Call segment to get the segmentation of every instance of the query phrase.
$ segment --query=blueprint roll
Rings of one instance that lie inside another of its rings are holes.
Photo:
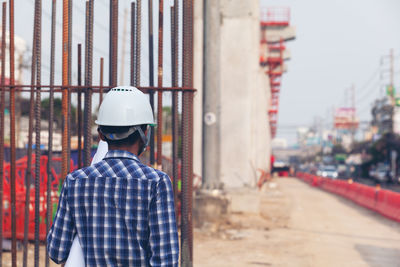
[[[83,252],[78,236],[76,235],[73,242],[68,258],[66,262],[65,267],[85,267],[85,260]],[[92,165],[102,160],[105,156],[108,151],[108,144],[104,141],[100,140],[97,150],[95,154],[91,163],[91,165]]]

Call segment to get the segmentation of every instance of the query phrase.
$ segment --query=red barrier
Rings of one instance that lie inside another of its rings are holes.
[[[27,171],[27,157],[25,157],[16,161],[16,214],[17,220],[16,229],[17,239],[23,239],[24,232],[25,210],[25,202],[26,188],[25,179]],[[47,182],[49,178],[47,171],[48,157],[44,155],[40,157],[40,169],[39,173],[40,185],[40,192],[39,207],[40,213],[39,221],[40,223],[39,230],[40,239],[43,240],[46,238],[47,190]],[[11,211],[10,198],[11,194],[10,187],[10,164],[6,163],[4,166],[4,175],[3,216],[3,235],[7,238],[11,238]],[[61,158],[53,158],[51,173],[51,203],[54,213],[58,202],[59,190],[62,180],[60,176],[60,168],[56,168],[56,166],[61,164]],[[34,240],[35,197],[35,190],[34,186],[36,177],[35,176],[35,167],[32,165],[31,172],[30,194],[29,217],[29,239]],[[71,171],[78,168],[76,167],[71,159]],[[32,158],[32,162],[35,162],[35,157],[33,154]]]
[[[390,219],[400,222],[400,193],[393,192],[388,190],[381,190],[374,187],[352,182],[352,180],[346,181],[320,177],[305,173],[297,172],[297,177],[314,187],[318,187],[324,190],[344,197],[351,200],[361,206],[377,212]]]

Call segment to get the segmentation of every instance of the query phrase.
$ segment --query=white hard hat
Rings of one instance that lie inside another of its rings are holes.
[[[110,89],[100,106],[97,120],[94,122],[98,125],[107,126],[126,126],[141,125],[145,124],[154,125],[154,118],[152,109],[150,105],[148,97],[146,95],[136,88],[131,86],[121,86]]]

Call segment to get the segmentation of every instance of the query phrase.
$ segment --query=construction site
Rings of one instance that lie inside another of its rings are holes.
[[[325,120],[318,110],[308,124],[301,119],[310,115],[301,111],[318,104],[329,106],[333,97],[323,100],[307,95],[313,102],[303,102],[301,93],[293,97],[300,104],[282,105],[282,97],[304,88],[292,86],[308,75],[318,76],[325,69],[309,71],[305,62],[314,58],[308,51],[292,50],[298,41],[304,47],[306,31],[296,24],[304,14],[297,5],[276,6],[277,1],[261,0],[135,0],[129,1],[107,0],[48,0],[20,1],[2,1],[0,28],[0,163],[0,238],[0,266],[59,266],[49,258],[46,239],[58,209],[64,181],[69,173],[90,165],[99,148],[100,137],[96,123],[100,106],[111,89],[120,86],[134,86],[147,95],[154,114],[155,124],[150,124],[151,133],[147,149],[139,158],[142,163],[164,172],[170,177],[179,239],[179,266],[400,266],[400,130],[400,97],[395,90],[400,72],[396,64],[400,47],[390,46],[379,67],[365,86],[346,88],[345,103],[332,107]],[[368,99],[364,113],[373,114],[371,119],[358,108],[360,100]],[[298,72],[301,78],[287,77],[291,72]],[[372,99],[374,89],[382,93]],[[290,69],[297,56],[300,60]],[[379,79],[379,89],[373,79]]]

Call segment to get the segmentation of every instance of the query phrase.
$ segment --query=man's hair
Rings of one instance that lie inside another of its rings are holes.
[[[108,139],[105,135],[105,141],[109,144],[107,145],[118,146],[130,146],[141,140],[141,137],[139,131],[135,131],[135,132],[128,136],[127,138],[119,140],[112,140]],[[104,134],[113,134],[124,133],[128,131],[131,126],[99,126],[100,132]],[[144,133],[148,125],[144,124],[146,125],[139,125]]]

